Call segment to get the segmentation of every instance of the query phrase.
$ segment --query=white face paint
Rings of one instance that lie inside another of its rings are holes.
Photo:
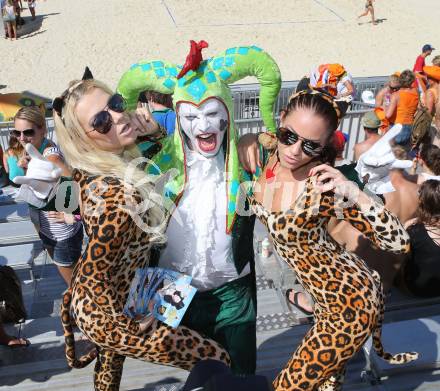
[[[216,155],[220,149],[225,134],[228,127],[229,118],[227,108],[219,99],[213,98],[209,98],[199,106],[194,105],[186,102],[179,103],[177,106],[177,112],[182,130],[188,137],[188,143],[190,148],[195,151],[206,157],[212,157]]]

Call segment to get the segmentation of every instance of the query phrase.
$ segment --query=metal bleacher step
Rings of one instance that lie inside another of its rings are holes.
[[[27,204],[23,203],[12,203],[10,204],[2,205],[0,208],[0,223],[14,222],[19,221],[24,221],[29,220],[29,208]]]
[[[36,265],[44,263],[46,258],[46,254],[42,246],[40,239],[39,238],[34,241],[30,243],[0,246],[0,264],[5,264],[10,266],[14,268],[28,265],[33,262]]]
[[[402,365],[391,365],[377,357],[373,352],[371,358],[375,371],[379,377],[391,376],[421,370],[431,370],[440,369],[440,315],[427,317],[385,324],[382,329],[382,334],[386,350],[392,353],[405,352],[418,352],[420,357],[416,360]]]
[[[22,220],[24,221],[19,221],[4,223],[0,224],[0,246],[10,246],[19,245],[27,243],[31,243],[41,241],[36,231],[34,226],[30,220]]]

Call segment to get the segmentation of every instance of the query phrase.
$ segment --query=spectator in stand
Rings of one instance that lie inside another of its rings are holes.
[[[429,83],[429,87],[426,92],[425,97],[425,106],[431,115],[435,117],[436,110],[436,106],[439,99],[438,90],[440,79],[440,66],[425,66],[423,69]]]
[[[21,176],[25,175],[25,170],[24,172],[23,166],[27,166],[27,161],[26,154],[25,150],[23,146],[16,137],[11,134],[9,140],[9,148],[5,152],[3,158],[3,166],[7,174],[12,185],[17,186],[11,181],[17,176]]]
[[[418,56],[416,60],[413,68],[413,72],[424,74],[423,68],[424,68],[426,64],[425,63],[427,57],[432,54],[432,51],[435,50],[430,44],[425,44],[422,49],[422,53]]]
[[[404,168],[394,168],[390,170],[389,176],[391,180],[391,183],[395,190],[390,192],[384,193],[385,203],[386,208],[398,218],[402,224],[406,223],[408,220],[413,219],[416,215],[418,199],[418,192],[419,186],[415,183],[416,179],[408,174]],[[408,160],[408,154],[404,147],[397,145],[391,149],[398,160]]]
[[[435,56],[432,60],[432,65],[436,66],[440,66],[440,55]]]
[[[437,102],[435,106],[435,114],[432,123],[430,137],[431,135],[431,142],[435,145],[439,147],[440,147],[440,81],[437,87],[437,93],[438,97]]]
[[[354,89],[352,81],[345,68],[342,64],[335,63],[333,64],[322,64],[320,65],[310,73],[310,86],[323,89],[335,97],[340,93],[345,95],[343,96],[348,96],[354,94]]]
[[[404,288],[414,295],[422,297],[436,297],[440,296],[440,190],[440,181],[434,180],[428,180],[421,185],[417,213],[417,218],[407,223],[407,231],[410,237],[411,251],[409,258],[402,268],[400,281]]]
[[[6,0],[6,2],[2,9],[2,12],[3,20],[6,26],[7,32],[7,34],[10,40],[15,40],[17,39],[17,35],[16,20],[14,4],[13,4],[12,0]]]
[[[0,144],[0,188],[7,186],[9,183],[8,176],[6,170],[4,166],[4,153],[2,148]],[[1,195],[1,190],[0,193]]]
[[[361,155],[369,149],[381,137],[378,132],[381,125],[381,122],[374,111],[370,111],[365,113],[361,121],[365,134],[365,140],[359,143],[354,146],[354,160],[357,161]]]
[[[56,265],[61,275],[69,287],[71,279],[74,265],[81,255],[83,236],[83,230],[81,221],[79,221],[72,215],[57,211],[55,207],[55,198],[43,208],[38,209],[30,205],[30,213],[31,219],[35,226],[43,243],[44,247]],[[62,175],[66,177],[70,177],[70,170],[66,165],[62,154],[56,144],[46,138],[47,131],[44,117],[38,107],[22,107],[14,117],[14,129],[12,133],[20,142],[24,146],[28,143],[32,144],[42,156],[62,169]],[[26,171],[30,157],[27,155],[19,165]]]
[[[393,124],[402,124],[403,127],[401,132],[397,136],[394,141],[398,144],[409,147],[413,121],[414,121],[414,115],[417,109],[419,102],[419,95],[417,89],[412,86],[415,80],[414,73],[409,70],[404,70],[399,77],[400,89],[392,95],[390,104],[385,114],[387,119]]]
[[[36,0],[28,0],[28,7],[32,17],[31,19],[33,22],[36,18],[35,14],[35,10]]]
[[[337,95],[336,97],[337,99],[351,96],[353,100],[355,97],[356,92],[354,86],[353,80],[351,74],[346,71],[345,72],[338,80],[337,85]]]
[[[440,180],[440,148],[435,145],[426,143],[421,145],[419,156],[416,161],[416,164],[420,164],[422,171],[418,176],[417,181],[418,184],[421,184],[427,180],[431,180],[432,179],[436,180]]]
[[[426,92],[424,101],[424,105],[432,116],[433,120],[430,129],[430,134],[431,142],[435,145],[440,146],[440,112],[438,108],[440,105],[440,66],[433,65],[435,66],[425,66],[424,69],[427,79],[429,83],[429,88]]]
[[[399,79],[400,73],[396,72],[389,77],[389,80],[381,90],[377,94],[375,100],[375,107],[381,108],[385,111],[387,110],[390,104],[392,94],[396,92],[400,89],[400,84]]]
[[[168,135],[174,134],[176,119],[176,115],[173,109],[172,95],[168,94],[164,94],[156,91],[146,91],[141,93],[139,98],[139,102],[145,104],[146,102],[149,106],[152,115],[156,122],[162,127],[166,129]]]

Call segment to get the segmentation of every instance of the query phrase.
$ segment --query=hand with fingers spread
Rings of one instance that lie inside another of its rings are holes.
[[[57,182],[62,173],[62,169],[42,156],[32,144],[28,143],[25,147],[30,159],[27,168],[26,176],[16,176],[13,180],[14,183],[21,185],[27,185],[33,192],[38,199],[45,199],[49,195],[54,186]]]
[[[246,134],[241,137],[239,141],[237,146],[239,158],[241,164],[244,170],[252,173],[256,172],[257,167],[261,168],[259,152],[258,141],[258,136],[255,134]]]
[[[346,199],[347,204],[345,206],[357,204],[361,210],[367,210],[377,202],[365,193],[361,191],[356,183],[349,180],[337,169],[326,164],[322,164],[315,167],[310,170],[309,175],[310,176],[318,175],[317,180],[316,187],[319,192],[324,193],[329,191],[333,191],[336,197]]]

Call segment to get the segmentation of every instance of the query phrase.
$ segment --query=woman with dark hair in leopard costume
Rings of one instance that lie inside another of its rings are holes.
[[[141,155],[133,143],[140,132],[153,132],[153,120],[146,120],[150,114],[142,108],[133,113],[125,112],[124,99],[119,95],[115,95],[102,83],[92,79],[73,83],[65,93],[54,101],[55,121],[58,140],[69,165],[74,167],[73,180],[78,184],[81,213],[89,242],[73,273],[71,288],[65,293],[62,308],[62,320],[65,333],[67,359],[70,366],[78,368],[85,366],[97,356],[94,377],[95,390],[119,390],[125,356],[190,370],[197,361],[210,358],[229,363],[229,356],[221,346],[186,327],[172,328],[154,319],[137,321],[122,313],[136,268],[148,267],[151,245],[165,242],[161,225],[164,220],[159,198],[141,170],[134,168],[130,171],[128,162]],[[96,345],[97,349],[78,359],[75,356],[75,346],[71,323],[71,311],[80,330]]]
[[[335,154],[331,147],[333,134],[339,123],[341,108],[333,99],[321,91],[305,90],[292,96],[286,109],[281,116],[281,125],[278,129],[276,137],[268,133],[260,134],[259,141],[267,148],[260,148],[262,172],[252,184],[250,200],[252,208],[262,222],[266,225],[276,251],[293,269],[304,288],[315,300],[314,313],[316,322],[306,335],[288,363],[274,381],[275,391],[314,390],[341,390],[346,362],[358,352],[369,336],[373,335],[373,345],[378,355],[391,363],[404,363],[417,358],[417,353],[390,354],[385,352],[380,341],[384,307],[384,299],[379,275],[354,254],[348,252],[329,236],[327,226],[331,218],[345,219],[381,249],[398,253],[409,252],[409,237],[400,222],[378,202],[359,190],[353,182],[349,182],[338,170],[330,166],[334,162]],[[247,160],[242,158],[243,166],[249,167]],[[268,154],[269,148],[276,150]]]

